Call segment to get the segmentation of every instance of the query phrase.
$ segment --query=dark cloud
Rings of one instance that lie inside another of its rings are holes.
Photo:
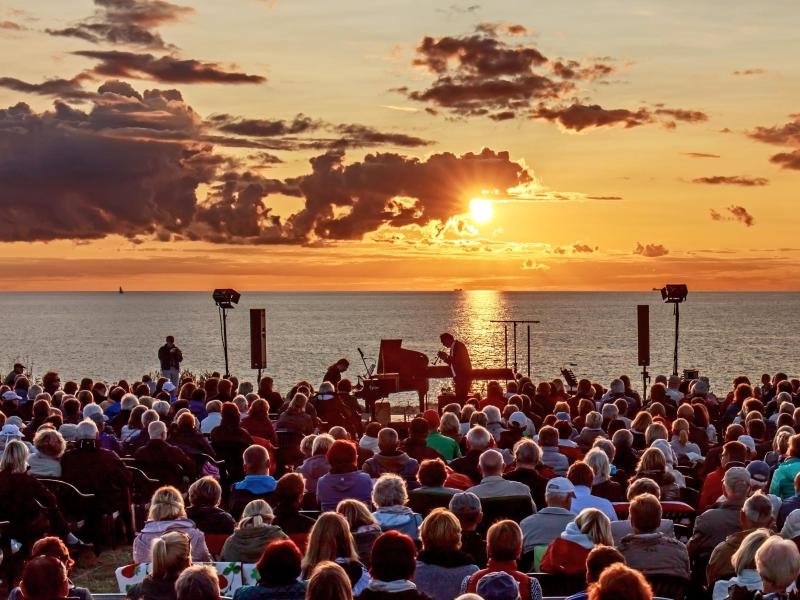
[[[488,188],[503,191],[532,180],[523,165],[512,161],[507,153],[485,150],[478,154],[437,153],[424,160],[395,153],[368,154],[362,161],[347,163],[341,147],[312,158],[310,173],[286,180],[265,178],[253,169],[281,160],[272,154],[232,158],[217,152],[209,141],[209,122],[196,113],[184,100],[179,90],[147,90],[141,93],[125,82],[111,81],[103,84],[91,98],[91,106],[83,111],[56,99],[53,110],[38,113],[22,102],[0,112],[0,241],[31,241],[96,239],[115,234],[135,239],[183,239],[236,244],[306,244],[335,239],[358,239],[380,228],[445,223],[456,214],[463,213],[468,199]],[[283,222],[272,211],[267,197],[278,194],[301,198],[302,208]],[[197,197],[200,185],[211,191],[204,198]]]
[[[752,68],[750,69],[736,70],[732,72],[733,75],[740,76],[747,76],[762,75],[767,73],[766,69],[760,68]]]
[[[754,218],[744,207],[733,205],[726,208],[728,215],[726,216],[714,209],[710,209],[710,216],[713,221],[737,221],[743,224],[747,227],[753,226],[754,222]]]
[[[717,154],[708,153],[700,152],[683,152],[680,154],[693,158],[721,158],[721,156]]]
[[[7,88],[22,93],[52,96],[69,99],[83,99],[91,96],[92,94],[84,90],[81,83],[91,78],[85,74],[81,74],[69,79],[56,78],[46,80],[41,83],[31,83],[10,77],[0,77],[0,87]]]
[[[782,125],[768,126],[760,126],[746,134],[751,138],[761,142],[779,146],[789,146],[790,150],[773,155],[770,159],[772,163],[780,166],[785,169],[800,170],[800,114],[789,115],[792,120]]]
[[[444,112],[455,117],[487,117],[498,122],[518,117],[540,119],[559,123],[562,127],[575,131],[598,127],[617,126],[628,128],[657,122],[672,129],[679,122],[695,123],[707,120],[708,116],[700,111],[658,106],[654,108],[609,108],[576,98],[585,92],[580,85],[599,80],[605,80],[618,70],[612,58],[604,57],[581,61],[570,58],[549,59],[537,46],[508,40],[512,36],[525,35],[529,32],[524,26],[505,23],[480,23],[473,34],[460,36],[424,37],[417,47],[413,65],[427,70],[435,78],[426,88],[414,90],[404,86],[393,90],[426,105],[426,111],[434,115]]]
[[[573,252],[578,253],[592,253],[598,250],[598,247],[594,247],[584,244],[577,243],[573,245]]]
[[[219,130],[233,134],[258,137],[275,137],[303,133],[317,130],[322,123],[299,113],[292,121],[282,120],[252,119],[239,118],[225,114],[212,116],[209,121],[215,124]]]
[[[96,10],[93,16],[72,26],[61,29],[46,29],[47,33],[54,36],[73,37],[97,44],[104,43],[139,46],[154,49],[171,49],[175,47],[165,43],[160,34],[152,30],[163,24],[176,21],[194,12],[193,8],[173,4],[164,0],[95,0]]]
[[[800,170],[800,150],[796,150],[791,152],[778,153],[770,158],[770,162],[780,165],[782,168],[787,169]]]
[[[610,195],[596,195],[592,196],[587,196],[587,199],[594,200],[611,200],[615,201],[624,199],[620,196]]]
[[[691,181],[697,184],[720,185],[735,185],[747,187],[758,187],[768,185],[769,181],[768,179],[760,177],[732,176],[716,176],[709,176],[696,178]]]
[[[548,270],[551,268],[545,264],[539,263],[534,260],[529,258],[523,261],[522,270]]]
[[[157,57],[151,54],[116,51],[78,51],[74,54],[99,61],[92,71],[98,75],[152,80],[170,83],[210,83],[233,84],[257,84],[265,82],[266,77],[248,74],[228,69],[217,63],[200,61],[193,59],[182,59],[168,55]],[[236,69],[234,65],[229,69]]]
[[[643,245],[638,241],[633,251],[633,254],[651,258],[660,257],[668,254],[669,250],[661,244],[647,244]]]

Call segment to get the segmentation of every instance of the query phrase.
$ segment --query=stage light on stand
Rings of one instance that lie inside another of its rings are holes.
[[[236,291],[230,288],[222,288],[213,290],[212,297],[218,308],[220,321],[220,331],[223,348],[225,364],[225,378],[230,377],[229,368],[227,332],[227,310],[233,309],[240,299],[241,295]]]
[[[673,375],[678,375],[678,354],[679,332],[679,305],[687,299],[688,293],[688,287],[684,284],[668,284],[660,290],[663,302],[674,305],[675,327],[674,342]]]

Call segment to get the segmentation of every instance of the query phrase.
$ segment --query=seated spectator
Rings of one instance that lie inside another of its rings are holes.
[[[246,504],[255,499],[262,499],[269,498],[276,488],[277,482],[269,473],[269,452],[261,446],[251,445],[243,452],[243,459],[245,476],[243,480],[232,485],[228,503],[230,512],[234,518],[239,518]]]
[[[608,437],[602,428],[603,418],[600,412],[592,411],[585,416],[585,425],[578,436],[575,441],[583,452],[587,452],[592,446],[596,437]]]
[[[416,548],[414,542],[407,536],[397,531],[389,531],[381,535],[376,541],[372,549],[370,570],[371,580],[365,589],[357,595],[358,600],[431,600],[430,596],[420,591],[413,582],[416,568]]]
[[[265,547],[273,541],[287,539],[286,535],[278,526],[271,524],[275,516],[270,505],[264,499],[257,499],[248,503],[245,507],[233,533],[224,543],[220,556],[220,561],[239,562],[249,564],[255,563],[260,557]]]
[[[34,476],[43,477],[60,478],[62,474],[61,464],[60,460],[64,453],[66,448],[66,443],[62,436],[55,429],[45,428],[38,431],[35,435],[33,441],[34,447],[36,451],[30,454],[28,458],[29,473]]]
[[[795,494],[783,500],[778,513],[776,524],[778,531],[782,528],[788,515],[793,511],[800,508],[800,472],[795,476],[794,483]]]
[[[349,577],[354,594],[358,594],[366,587],[370,580],[370,576],[359,561],[353,538],[350,532],[348,524],[341,514],[329,512],[324,512],[317,520],[311,532],[307,551],[302,561],[302,579],[308,579],[318,564],[325,561],[330,561],[343,565]]]
[[[679,460],[685,458],[690,461],[692,460],[691,454],[696,455],[695,460],[702,455],[700,447],[696,444],[689,441],[690,429],[690,424],[686,419],[678,418],[672,423],[672,436],[670,444],[675,455]]]
[[[152,563],[151,545],[153,541],[169,531],[179,531],[188,535],[191,547],[192,560],[196,562],[208,562],[212,560],[206,545],[203,532],[198,529],[194,522],[187,518],[182,496],[175,487],[165,486],[156,490],[151,499],[148,518],[142,530],[135,538],[133,544],[133,559],[135,563]]]
[[[528,427],[528,419],[524,412],[519,411],[515,411],[508,417],[508,430],[502,433],[498,442],[498,448],[511,450],[517,443],[523,439]]]
[[[427,442],[429,425],[427,420],[421,417],[415,417],[409,425],[409,434],[399,447],[398,450],[404,452],[419,463],[427,459],[433,459],[441,457],[440,453],[434,449],[428,446]]]
[[[620,484],[611,480],[611,465],[607,454],[599,448],[593,448],[584,456],[584,462],[592,469],[594,476],[591,492],[594,495],[608,500],[612,502],[622,502],[625,498],[624,489]]]
[[[295,469],[299,473],[304,477],[306,488],[306,492],[316,494],[318,480],[330,471],[330,465],[327,459],[327,454],[334,442],[334,438],[327,434],[321,434],[314,438],[312,446],[312,453],[310,457],[305,459],[302,464]]]
[[[151,423],[161,420],[160,419],[159,415],[155,410],[147,409],[142,413],[141,420],[143,429],[137,435],[132,435],[129,439],[123,446],[123,454],[130,456],[134,455],[137,450],[145,445],[149,440],[148,428]]]
[[[233,533],[236,523],[232,516],[219,507],[221,499],[222,490],[218,482],[213,477],[207,476],[199,479],[190,486],[188,492],[189,506],[186,511],[188,516],[204,534],[229,534]]]
[[[436,508],[423,521],[420,530],[422,549],[418,556],[415,579],[418,590],[429,595],[434,600],[449,600],[458,595],[461,583],[466,576],[478,571],[478,567],[474,562],[473,557],[461,550],[461,527],[457,518],[445,508]]]
[[[152,562],[151,569],[142,582],[132,585],[125,594],[131,600],[167,600],[176,599],[175,584],[181,572],[192,564],[189,537],[181,531],[170,531],[153,540],[152,547]]]
[[[378,433],[378,440],[379,452],[364,462],[363,470],[374,480],[386,473],[393,473],[407,480],[415,479],[419,465],[417,461],[398,449],[399,441],[397,432],[391,428],[385,427]]]
[[[289,404],[288,409],[281,413],[277,422],[277,428],[296,432],[305,435],[311,434],[315,427],[314,418],[308,413],[306,409],[308,401],[308,397],[301,393],[296,393]]]
[[[68,549],[65,545],[58,537],[44,537],[36,541],[31,550],[31,556],[37,557],[42,556],[52,557],[60,561],[65,566],[67,577],[72,570],[75,562],[71,557]],[[76,586],[68,579],[68,593],[65,595],[72,599],[83,600],[92,600],[91,592],[86,588]],[[15,587],[8,596],[8,600],[24,600],[22,591],[19,587]]]
[[[633,532],[622,539],[618,548],[625,558],[627,565],[649,575],[666,575],[688,580],[690,570],[689,555],[683,543],[658,531],[661,523],[662,510],[658,498],[651,494],[643,494],[634,498],[630,504],[630,520]]]
[[[201,424],[200,429],[203,434],[208,435],[217,427],[221,424],[222,414],[221,416],[222,402],[218,400],[211,400],[206,403],[207,416],[201,420]]]
[[[522,533],[519,527],[515,522],[508,520],[503,520],[492,525],[488,530],[487,537],[488,562],[487,567],[465,578],[462,583],[461,593],[476,591],[478,581],[485,575],[496,572],[505,572],[512,576],[518,583],[520,591],[520,598],[526,600],[542,600],[542,591],[538,580],[517,570],[516,561],[520,558],[522,549]]]
[[[740,529],[728,536],[713,549],[706,571],[707,581],[709,585],[713,587],[715,581],[731,578],[735,575],[731,559],[747,535],[758,529],[770,529],[774,522],[772,511],[772,504],[767,496],[761,493],[756,493],[749,497],[742,506],[739,517]]]
[[[20,583],[21,596],[26,600],[55,600],[66,597],[69,592],[69,582],[65,565],[57,558],[50,556],[36,556],[25,563]]]
[[[198,423],[202,423],[203,420],[207,418],[208,414],[206,406],[207,402],[207,395],[204,389],[200,388],[192,389],[188,402],[188,408],[192,415],[197,419]]]
[[[342,515],[347,521],[357,549],[359,559],[363,565],[369,565],[372,546],[382,532],[381,527],[369,509],[363,502],[352,499],[344,499],[337,505],[336,512]]]
[[[431,504],[442,505],[436,503],[450,497],[460,490],[444,486],[448,476],[447,467],[441,458],[424,460],[419,466],[418,476],[420,487],[410,491],[409,493],[412,503],[417,502],[414,506],[423,512],[428,512],[428,509],[423,510],[418,506],[430,506]]]
[[[32,442],[35,434],[39,427],[47,421],[51,414],[51,406],[49,401],[44,399],[36,399],[33,404],[32,417],[29,423],[23,428],[22,432],[27,442]]]
[[[651,494],[660,500],[660,495],[661,489],[656,482],[648,478],[642,478],[634,481],[629,487],[627,493],[627,501],[630,503],[633,499],[642,494]],[[615,545],[619,545],[620,541],[626,536],[633,533],[629,515],[626,520],[617,520],[611,522],[611,530]],[[673,520],[662,518],[658,530],[667,537],[675,537]]]
[[[648,582],[639,571],[629,568],[623,564],[617,563],[606,568],[595,583],[590,586],[587,600],[653,600],[653,592]]]
[[[461,452],[458,440],[461,438],[460,427],[460,423],[457,415],[449,412],[444,412],[440,420],[435,410],[428,410],[422,415],[428,423],[429,431],[427,438],[427,445],[439,453],[448,462],[460,457]]]
[[[241,446],[254,444],[252,437],[241,425],[241,414],[238,407],[232,402],[224,402],[221,407],[220,414],[220,422],[218,426],[211,430],[211,439],[212,445],[228,445],[232,446],[241,445]]]
[[[800,433],[790,438],[787,454],[785,459],[774,472],[770,486],[770,493],[778,496],[783,500],[787,499],[794,495],[794,481],[800,470]]]
[[[499,441],[502,434],[508,430],[502,425],[502,418],[501,409],[494,405],[490,405],[483,408],[482,411],[486,416],[487,422],[486,428],[493,437],[495,442]]]
[[[569,459],[559,451],[559,433],[554,427],[546,426],[540,429],[539,434],[538,442],[542,452],[541,463],[553,470],[557,476],[565,476],[569,467]]]
[[[256,564],[256,569],[260,577],[257,585],[245,585],[236,590],[233,600],[305,600],[306,594],[306,585],[304,581],[300,580],[302,553],[291,540],[272,541],[266,546]]]
[[[612,504],[609,500],[596,496],[591,493],[591,488],[594,481],[594,474],[591,468],[584,461],[577,461],[571,465],[566,476],[573,483],[575,498],[572,500],[571,511],[577,514],[585,508],[596,508],[602,512],[612,521],[616,520],[617,516]]]
[[[777,536],[771,536],[758,549],[755,556],[756,569],[763,585],[763,600],[776,600],[788,597],[786,593],[788,589],[795,581],[800,571],[800,553],[795,543],[791,541],[782,539]]]
[[[141,404],[138,405],[132,410],[127,423],[122,427],[120,435],[120,440],[123,444],[123,447],[132,439],[141,433],[143,429],[142,418],[143,414],[148,410],[146,405]]]
[[[93,421],[96,425],[98,429],[98,433],[97,440],[100,447],[114,452],[118,455],[122,453],[122,446],[118,438],[114,429],[107,422],[107,418],[103,413],[99,406],[95,404],[88,404],[83,410],[83,415],[84,419]],[[126,413],[126,420],[130,416]]]
[[[348,573],[339,564],[329,561],[323,561],[316,566],[312,573],[310,578],[307,583],[307,598],[318,600],[353,600],[353,593]]]
[[[488,449],[482,453],[479,459],[479,469],[482,475],[481,483],[466,490],[473,493],[483,500],[493,498],[518,497],[530,499],[530,513],[537,511],[531,499],[530,489],[526,484],[505,479],[501,476],[505,466],[502,454],[494,449]]]
[[[192,565],[184,570],[178,578],[175,584],[176,596],[176,600],[220,600],[219,580],[216,572],[211,566],[205,565]]]
[[[490,432],[485,428],[481,426],[473,426],[467,433],[465,437],[468,450],[463,457],[455,459],[450,463],[450,467],[456,472],[468,476],[475,485],[481,481],[482,476],[478,466],[479,459],[482,453],[490,447],[492,438]]]
[[[598,581],[603,571],[610,566],[614,564],[625,564],[625,560],[621,553],[615,548],[610,546],[595,546],[588,554],[586,560],[586,577],[587,591],[580,592],[569,597],[565,600],[588,600],[588,588]]]
[[[772,535],[768,529],[757,529],[746,536],[732,557],[732,565],[735,575],[729,579],[712,581],[713,589],[712,600],[725,600],[729,598],[746,597],[757,591],[763,590],[763,584],[756,568],[755,557],[758,548]]]
[[[204,454],[212,458],[216,458],[216,454],[207,438],[197,427],[197,421],[195,416],[190,412],[185,410],[176,419],[168,440],[170,444],[179,448],[194,461],[196,466],[201,467],[205,460],[198,455]]]
[[[408,501],[408,497],[405,483],[403,479],[397,475],[387,472],[376,480],[372,492],[372,498],[373,504],[376,508],[373,515],[381,527],[382,531],[396,530],[407,535],[415,540],[419,538],[418,528],[422,521],[422,517],[405,505]]]
[[[541,463],[542,450],[535,441],[528,439],[523,439],[516,443],[513,449],[514,455],[514,469],[505,473],[502,478],[511,481],[520,482],[527,486],[536,508],[545,507],[545,490],[548,480],[556,476],[553,471]]]
[[[459,492],[451,498],[448,508],[459,521],[461,528],[461,550],[472,557],[474,564],[481,568],[485,567],[487,563],[486,539],[476,530],[483,517],[481,501],[476,495],[468,492]]]
[[[269,405],[266,399],[258,398],[252,402],[249,408],[248,415],[241,420],[241,427],[253,436],[268,440],[274,446],[278,445],[277,435],[274,427],[269,417]]]
[[[723,488],[722,484],[724,475],[727,470],[734,466],[744,467],[746,462],[747,453],[747,449],[741,442],[735,441],[729,441],[724,444],[720,457],[720,466],[706,475],[703,484],[698,505],[698,511],[702,512],[717,502],[723,494]],[[769,493],[774,493],[771,488]],[[797,447],[800,449],[800,442]],[[800,458],[797,463],[800,464]]]
[[[519,583],[511,576],[503,571],[485,574],[478,582],[475,597],[484,600],[520,600]],[[474,594],[464,594],[461,598],[472,596]]]
[[[294,541],[303,553],[306,548],[308,536],[315,520],[300,513],[302,503],[305,490],[305,483],[302,476],[298,473],[286,473],[278,480],[273,497],[274,510],[275,516],[273,524],[279,527]]]
[[[541,559],[548,546],[559,537],[576,516],[571,509],[572,501],[575,496],[575,488],[569,480],[563,477],[558,477],[548,481],[545,493],[545,506],[535,514],[527,517],[520,522],[520,526],[523,533],[523,549],[526,554],[534,552],[532,565],[535,571],[539,569]]]
[[[164,482],[180,489],[186,489],[188,480],[192,479],[197,471],[197,465],[183,450],[167,442],[167,425],[159,420],[148,425],[148,434],[150,439],[145,445],[138,449],[134,455],[135,462],[142,470]]]
[[[689,553],[692,558],[711,553],[713,549],[727,537],[740,529],[740,513],[750,491],[750,475],[744,467],[731,467],[725,473],[723,483],[725,499],[718,507],[707,510],[696,517],[692,536],[688,542],[687,546]]]
[[[638,479],[643,478],[647,478],[656,482],[661,487],[661,494],[660,496],[663,501],[672,500],[676,500],[680,498],[680,489],[677,484],[672,473],[667,470],[667,462],[663,452],[657,448],[649,448],[642,453],[634,475],[629,482],[632,483]]]
[[[666,439],[657,439],[652,442],[651,447],[659,449],[665,457],[666,467],[666,472],[672,476],[678,488],[686,488],[685,476],[681,472],[676,469],[677,463],[677,458],[674,453],[670,444]],[[666,431],[666,426],[662,428]],[[680,490],[677,491],[680,495]]]
[[[565,529],[548,547],[541,560],[541,572],[569,575],[585,575],[586,559],[590,550],[596,546],[601,545],[610,546],[613,542],[610,527],[610,521],[600,510],[588,508],[581,511],[572,522],[568,523]]]
[[[336,440],[326,455],[332,469],[319,479],[317,487],[317,499],[323,511],[334,510],[340,501],[349,498],[357,499],[367,504],[371,504],[372,480],[368,474],[357,469],[357,450],[353,443],[343,440]]]

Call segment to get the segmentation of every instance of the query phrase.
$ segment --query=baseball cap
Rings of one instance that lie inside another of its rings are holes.
[[[518,425],[521,427],[526,427],[528,423],[527,417],[523,412],[519,411],[515,411],[515,412],[511,414],[508,420],[509,425],[513,423]]]
[[[18,401],[23,399],[13,391],[12,390],[8,390],[2,394],[2,399],[8,401],[14,400]]]
[[[569,422],[571,422],[571,417],[569,413],[561,411],[555,414],[557,420],[561,420]]]
[[[750,474],[751,484],[761,486],[766,485],[769,480],[770,474],[770,468],[768,464],[761,460],[754,460],[749,463],[746,468]]]
[[[503,571],[488,573],[479,579],[476,588],[477,594],[485,600],[519,600],[519,586],[516,580],[509,574]]]
[[[176,388],[176,386],[170,381],[166,381],[162,386],[162,390],[169,393],[173,392]]]
[[[548,481],[546,486],[545,493],[575,494],[575,488],[571,481],[565,477],[556,477]]]

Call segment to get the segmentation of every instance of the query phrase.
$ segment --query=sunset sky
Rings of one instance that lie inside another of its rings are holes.
[[[392,0],[3,0],[0,11],[0,280],[5,290],[200,290],[223,286],[249,290],[404,290],[409,289],[644,290],[676,280],[696,290],[797,290],[800,161],[800,52],[796,2],[648,1]]]

